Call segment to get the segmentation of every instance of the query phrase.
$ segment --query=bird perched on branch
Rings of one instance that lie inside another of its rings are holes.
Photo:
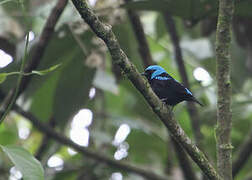
[[[189,90],[168,74],[161,66],[156,65],[152,65],[148,67],[147,67],[143,73],[141,74],[143,75],[147,78],[153,90],[160,99],[167,104],[173,106],[183,101],[192,101],[197,103],[202,106],[203,106],[192,94]]]

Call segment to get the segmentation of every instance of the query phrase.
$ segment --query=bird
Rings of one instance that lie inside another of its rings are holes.
[[[152,89],[155,93],[164,103],[173,107],[179,103],[183,101],[191,101],[197,103],[202,106],[204,105],[198,101],[193,95],[191,91],[176,80],[165,71],[161,66],[157,65],[149,65],[145,70],[142,74],[142,75],[146,77],[151,86]]]

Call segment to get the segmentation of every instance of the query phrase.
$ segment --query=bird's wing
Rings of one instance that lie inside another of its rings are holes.
[[[188,89],[181,84],[173,78],[165,80],[166,79],[158,78],[160,79],[156,79],[151,82],[151,85],[154,91],[158,96],[160,99],[165,101],[168,100],[171,104],[175,105],[180,102],[184,100],[189,101],[193,101],[203,106],[192,94],[189,89]]]
[[[173,96],[181,97],[182,98],[187,96],[188,97],[192,96],[192,93],[186,88],[181,84],[172,78],[167,79],[163,79],[163,77],[159,77],[161,78],[157,78],[153,80],[152,79],[151,85],[156,94],[161,98],[161,99],[166,97],[171,98],[173,98]]]
[[[167,84],[167,88],[171,88],[169,89],[173,90],[173,92],[179,96],[193,96],[191,92],[190,93],[189,89],[185,88],[184,86],[174,79],[170,79],[172,80],[168,80],[166,84]]]

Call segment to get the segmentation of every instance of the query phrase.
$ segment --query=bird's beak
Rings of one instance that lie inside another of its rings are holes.
[[[145,72],[142,72],[141,75],[144,76],[145,76]]]

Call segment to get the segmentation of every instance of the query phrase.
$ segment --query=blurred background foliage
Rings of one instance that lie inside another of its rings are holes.
[[[140,94],[119,71],[118,67],[111,64],[111,58],[103,42],[95,36],[81,19],[71,3],[69,3],[56,27],[55,32],[38,69],[45,69],[53,65],[63,63],[58,69],[44,76],[34,76],[28,88],[18,99],[17,103],[32,113],[41,121],[48,124],[54,120],[54,128],[70,137],[73,141],[91,150],[112,157],[117,161],[126,161],[146,169],[152,169],[155,173],[165,174],[167,166],[172,166],[172,172],[168,172],[168,176],[174,176],[176,180],[182,178],[181,171],[166,129],[161,123]],[[206,105],[198,108],[201,126],[201,131],[204,136],[204,149],[215,163],[216,153],[214,130],[216,117],[215,51],[214,47],[217,9],[218,2],[214,0],[149,0],[133,1],[126,4],[116,0],[89,0],[89,4],[95,11],[102,21],[111,24],[122,48],[130,59],[137,67],[140,72],[144,70],[143,63],[139,54],[137,41],[126,13],[125,9],[129,8],[135,10],[140,15],[153,59],[158,64],[162,66],[177,80],[181,80],[174,57],[173,47],[161,11],[168,11],[174,16],[179,36],[192,93]],[[11,111],[5,123],[0,126],[0,145],[16,144],[24,147],[40,160],[45,169],[47,179],[55,180],[60,179],[110,179],[114,180],[129,179],[143,179],[139,176],[116,170],[82,156],[71,149],[61,145],[51,139],[47,139],[23,117]],[[232,140],[235,154],[251,129],[252,115],[252,34],[252,2],[248,0],[237,0],[233,23],[232,56],[232,75],[233,101],[232,105],[233,119]],[[20,64],[20,60],[24,52],[25,34],[28,30],[30,34],[29,49],[29,54],[33,51],[33,47],[37,42],[45,22],[56,0],[24,0],[28,16],[23,16],[20,6],[17,2],[13,1],[0,5],[0,72],[7,72],[18,71]],[[175,117],[190,137],[194,139],[189,116],[184,102],[174,108]],[[15,170],[9,160],[0,151],[0,179],[20,179],[21,175]],[[17,76],[10,76],[0,87],[1,92],[7,94],[10,89],[15,86]],[[236,178],[242,180],[251,176],[251,169],[252,161],[250,160]],[[195,170],[199,175],[200,170],[194,165]],[[46,139],[46,146],[41,146]]]

